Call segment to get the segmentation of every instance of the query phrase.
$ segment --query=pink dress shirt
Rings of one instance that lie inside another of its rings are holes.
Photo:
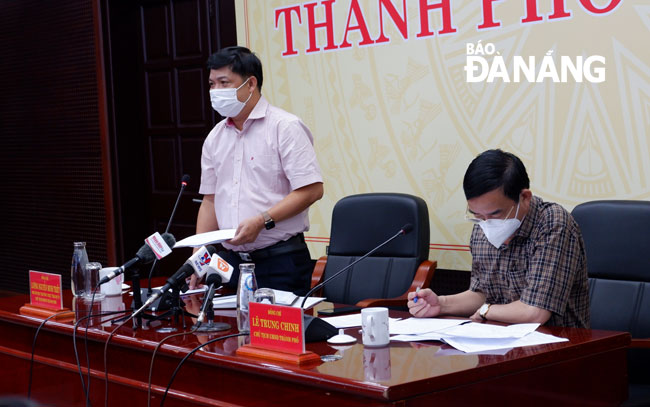
[[[239,132],[230,119],[221,120],[209,133],[203,145],[201,163],[201,184],[199,192],[204,195],[214,194],[215,212],[220,229],[234,229],[245,219],[267,210],[287,196],[291,191],[317,182],[322,182],[322,177],[313,146],[313,135],[298,117],[271,105],[262,96]],[[250,252],[290,238],[309,229],[308,209],[293,217],[276,223],[276,227],[270,230],[263,229],[255,242],[237,246],[223,243],[224,247],[237,251]]]

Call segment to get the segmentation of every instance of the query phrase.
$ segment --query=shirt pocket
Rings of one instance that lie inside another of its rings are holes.
[[[510,297],[510,301],[515,301],[520,299],[521,295],[524,290],[528,285],[527,277],[527,273],[528,267],[525,261],[520,260],[512,262],[512,266],[508,272],[508,286]]]
[[[251,182],[251,186],[255,188],[266,188],[274,190],[278,188],[280,173],[280,164],[278,155],[263,154],[259,154],[250,157]]]

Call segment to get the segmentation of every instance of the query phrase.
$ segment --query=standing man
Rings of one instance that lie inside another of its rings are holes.
[[[237,229],[234,238],[222,244],[228,250],[218,253],[236,269],[228,286],[236,286],[239,273],[238,265],[243,262],[254,262],[259,287],[269,287],[304,294],[309,289],[312,271],[311,257],[304,240],[303,232],[309,229],[308,208],[323,196],[323,182],[313,145],[313,135],[298,117],[271,105],[261,94],[263,78],[261,60],[246,47],[226,47],[208,58],[211,106],[225,119],[216,125],[206,138],[202,149],[200,193],[204,195],[197,217],[196,234],[221,229]],[[192,280],[189,286],[194,287],[197,281]]]
[[[409,310],[415,317],[434,317],[440,315],[451,315],[469,317],[476,321],[491,320],[509,323],[537,322],[550,325],[588,328],[590,321],[585,249],[580,230],[573,218],[563,207],[532,195],[526,170],[520,159],[514,155],[497,149],[486,151],[475,158],[468,167],[463,182],[463,186],[467,201],[467,219],[475,223],[470,240],[472,259],[471,283],[468,290],[455,295],[439,296],[429,289],[420,290],[415,301],[415,292],[409,293]]]

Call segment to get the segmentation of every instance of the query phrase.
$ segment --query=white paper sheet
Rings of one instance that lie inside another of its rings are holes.
[[[439,332],[444,329],[445,329],[469,322],[469,320],[455,319],[425,318],[410,318],[402,320],[390,327],[390,334],[404,334],[409,335],[422,334],[432,332]]]
[[[360,312],[355,314],[350,314],[346,315],[329,317],[321,318],[335,327],[339,329],[345,328],[356,327],[360,327],[362,324],[361,316]],[[395,323],[401,319],[397,318],[389,318],[389,331],[391,331]]]
[[[280,290],[272,289],[274,293],[275,299],[275,303],[279,305],[293,305],[299,297],[293,293],[289,291]]]
[[[568,339],[554,336],[537,332],[533,332],[521,338],[473,338],[451,337],[444,338],[444,341],[453,347],[464,352],[470,353],[509,348],[538,345],[568,341]]]
[[[230,295],[226,296],[218,297],[213,299],[213,309],[225,309],[236,308],[236,295]],[[326,299],[322,297],[309,297],[305,304],[305,309],[310,308]],[[298,297],[291,306],[295,308],[300,308],[304,297]],[[285,305],[283,304],[277,304],[280,305]]]
[[[434,332],[430,332],[428,333],[416,334],[412,335],[406,334],[401,334],[390,337],[390,341],[408,342],[427,341],[440,341],[442,338],[441,334]]]
[[[226,229],[222,230],[218,230],[194,235],[193,235],[176,242],[173,248],[192,247],[200,247],[206,245],[218,243],[231,239],[235,236],[236,229]]]
[[[471,322],[436,331],[444,337],[452,336],[466,338],[479,338],[483,339],[490,338],[494,339],[503,338],[521,338],[536,330],[540,324],[536,323],[515,324],[507,326],[502,326]]]
[[[237,307],[237,300],[236,295],[229,295],[225,296],[217,297],[213,299],[213,309],[229,309]]]
[[[443,349],[441,348],[433,355],[437,357],[442,356],[448,356],[465,355],[469,353],[466,353],[456,349],[450,348]],[[502,356],[507,354],[513,348],[505,348],[501,349],[488,350],[479,352],[472,352],[468,354],[476,355],[498,355]]]

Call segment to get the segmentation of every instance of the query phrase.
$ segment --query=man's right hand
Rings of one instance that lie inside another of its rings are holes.
[[[432,290],[427,288],[428,289],[419,290],[417,297],[418,297],[417,302],[413,301],[415,297],[415,292],[408,293],[408,304],[409,312],[416,317],[434,317],[440,314],[441,310],[441,305],[439,301],[439,297]]]
[[[190,278],[189,285],[189,289],[192,290],[197,289],[202,287],[201,281],[203,280],[202,278],[200,279],[197,278],[196,274],[192,274],[192,275]]]

